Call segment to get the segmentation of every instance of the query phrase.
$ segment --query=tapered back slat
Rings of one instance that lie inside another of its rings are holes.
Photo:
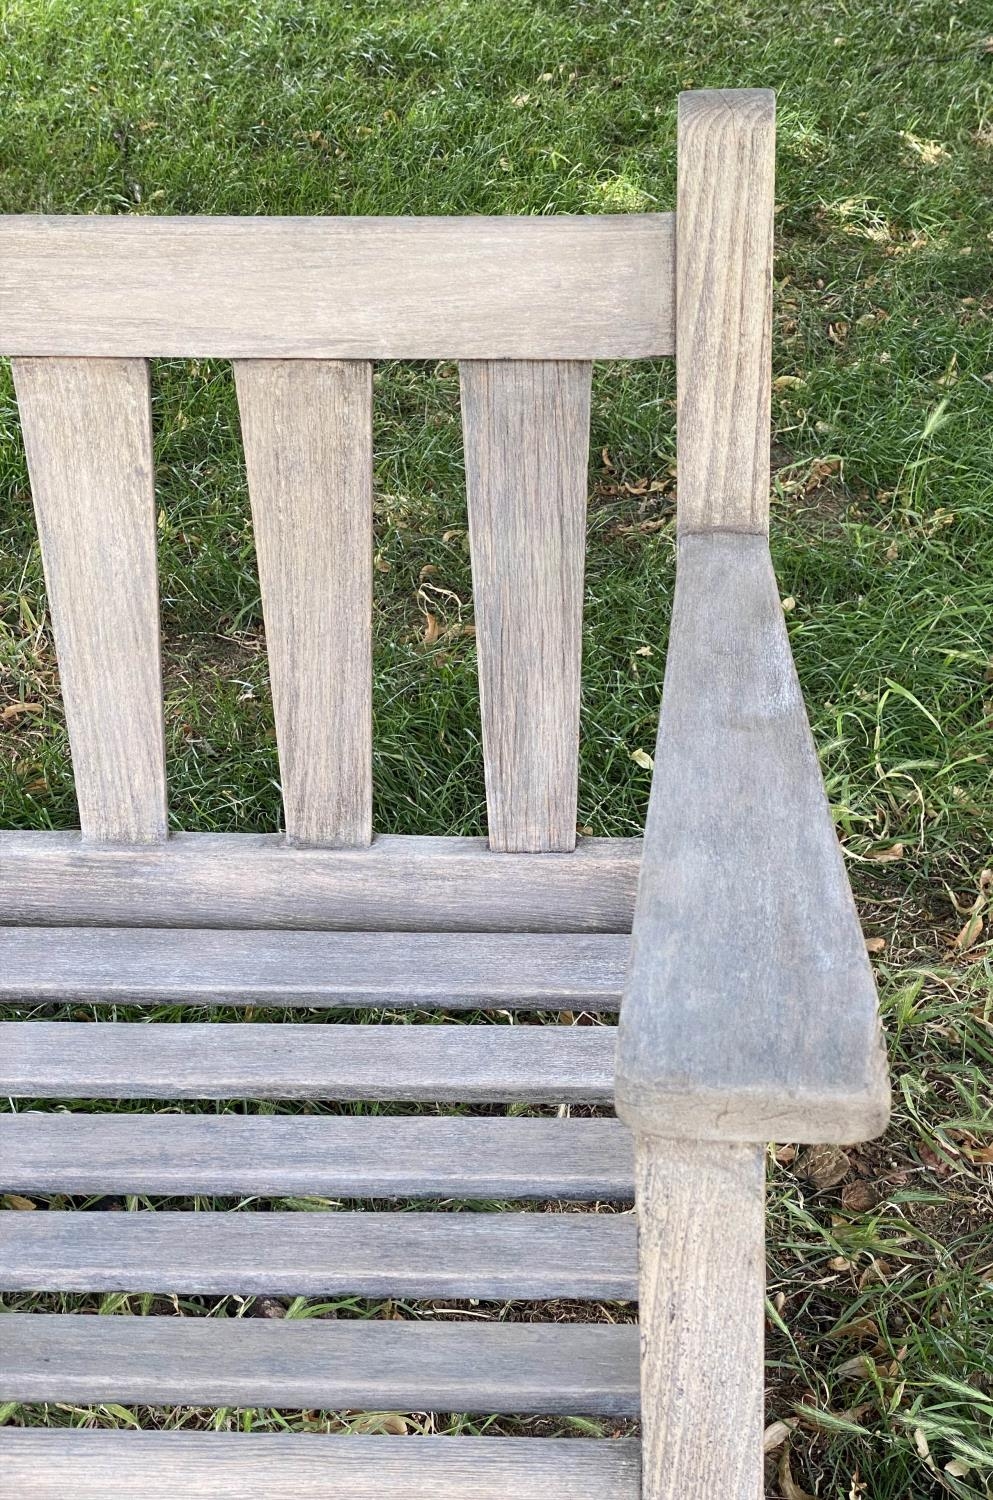
[[[14,373],[57,650],[83,837],[90,841],[155,842],[165,838],[167,821],[150,402],[147,365],[142,359],[27,359],[14,360]]]
[[[256,542],[280,764],[286,835],[290,843],[343,847],[369,844],[372,835],[371,704],[372,518],[372,376],[368,361],[256,360],[234,362]]]
[[[572,850],[576,841],[581,645],[591,370],[589,363],[546,361],[480,361],[461,364],[461,382],[490,848],[501,851],[532,852]]]

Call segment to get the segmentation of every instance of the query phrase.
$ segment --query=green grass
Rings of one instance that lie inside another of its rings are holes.
[[[993,862],[993,45],[989,9],[978,0],[847,6],[748,0],[739,5],[477,0],[473,3],[119,3],[10,0],[0,15],[0,210],[122,213],[600,213],[673,206],[675,93],[688,85],[773,85],[779,92],[773,547],[794,651],[867,933],[886,942],[877,962],[888,1019],[898,1108],[885,1141],[849,1152],[843,1181],[815,1191],[800,1159],[782,1150],[771,1174],[769,1420],[791,1424],[771,1459],[770,1490],[837,1500],[989,1496],[993,1466],[993,1097],[993,968],[980,872]],[[281,816],[256,575],[231,375],[224,364],[170,361],[154,369],[171,802],[176,827],[272,830]],[[483,800],[456,372],[451,365],[388,365],[377,372],[376,824],[385,831],[482,832]],[[630,757],[653,741],[672,588],[673,380],[670,366],[598,366],[594,396],[580,824],[600,835],[639,830],[650,778]],[[75,803],[12,386],[0,375],[0,712],[6,752],[0,759],[0,823],[20,827],[70,827]],[[321,1426],[322,1414],[156,1413],[166,1425]],[[126,1423],[124,1412],[49,1411],[51,1422]],[[966,948],[954,942],[977,900],[987,925]],[[441,637],[424,647],[425,613],[438,613]],[[7,1421],[41,1420],[41,1413],[11,1409]]]

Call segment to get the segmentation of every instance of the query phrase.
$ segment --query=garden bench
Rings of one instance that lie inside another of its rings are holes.
[[[0,1091],[16,1100],[281,1100],[610,1104],[619,1114],[171,1114],[26,1108],[0,1116],[0,1189],[17,1194],[330,1197],[372,1207],[310,1212],[8,1211],[0,1215],[0,1289],[383,1298],[640,1300],[640,1340],[634,1323],[101,1316],[33,1312],[0,1317],[0,1401],[641,1416],[642,1439],[358,1436],[0,1428],[0,1490],[21,1500],[159,1500],[195,1496],[514,1500],[756,1500],[762,1489],[764,1142],[849,1142],[881,1131],[889,1105],[874,986],[805,715],[768,550],[774,106],[768,91],[700,92],[680,98],[677,213],[625,217],[468,219],[7,218],[0,221],[0,353],[12,356],[78,791],[80,832],[7,832],[0,862],[0,997],[8,1006],[52,1002],[603,1012],[621,1011],[619,1031],[607,1025],[154,1023],[17,1020],[0,1025]],[[233,358],[247,463],[279,753],[284,834],[168,833],[147,357]],[[374,836],[371,823],[372,360],[456,358],[460,364],[489,838]],[[657,754],[645,840],[576,838],[581,626],[591,361],[666,356],[677,354],[678,567]],[[411,1201],[504,1202],[500,1211],[408,1211]]]

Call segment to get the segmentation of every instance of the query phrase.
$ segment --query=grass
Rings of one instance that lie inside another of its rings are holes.
[[[675,93],[689,85],[774,85],[780,93],[774,420],[774,551],[791,639],[887,1011],[897,1108],[889,1136],[828,1163],[781,1147],[771,1169],[769,1386],[770,1492],[843,1500],[989,1496],[993,1467],[993,971],[983,870],[993,862],[993,340],[993,47],[988,9],[977,0],[851,5],[745,0],[739,6],[501,0],[460,3],[130,3],[9,0],[0,17],[0,210],[135,213],[599,213],[672,206]],[[176,827],[272,830],[281,816],[256,576],[231,376],[223,364],[171,361],[154,368],[170,788]],[[386,831],[482,832],[483,802],[456,374],[450,365],[403,365],[377,372],[376,826]],[[671,367],[602,365],[594,391],[580,823],[599,835],[639,831],[650,777],[630,756],[654,740],[672,582],[673,384]],[[3,675],[0,823],[17,827],[70,827],[75,807],[38,554],[11,385],[0,375],[0,665]],[[319,1413],[155,1413],[161,1424],[318,1428],[336,1420]],[[5,1410],[6,1420],[127,1425],[125,1410]]]

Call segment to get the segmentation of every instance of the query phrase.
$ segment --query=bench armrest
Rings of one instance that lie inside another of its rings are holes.
[[[846,1142],[876,1136],[888,1122],[889,1092],[873,976],[833,824],[793,662],[765,535],[710,532],[682,536],[654,776],[633,930],[632,955],[621,1013],[616,1088],[618,1112],[636,1131],[692,1140]]]

